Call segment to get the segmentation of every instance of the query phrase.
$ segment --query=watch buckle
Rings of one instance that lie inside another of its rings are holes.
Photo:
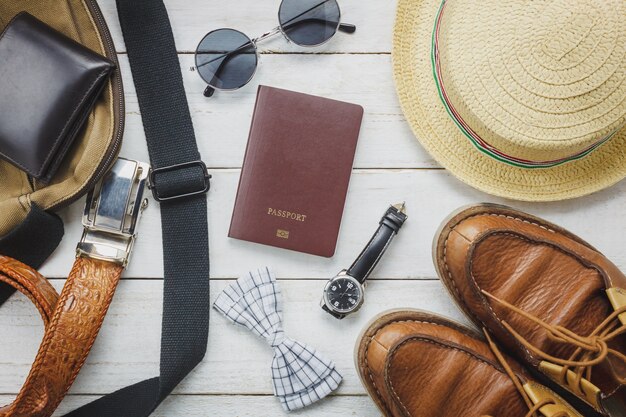
[[[88,193],[82,221],[84,228],[82,237],[76,248],[76,256],[109,261],[126,267],[134,244],[136,227],[142,212],[149,202],[144,196],[150,165],[145,163],[122,158],[118,158],[112,168],[96,186]]]

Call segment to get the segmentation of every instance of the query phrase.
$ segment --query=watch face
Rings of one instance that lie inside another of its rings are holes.
[[[335,311],[342,313],[348,313],[353,311],[359,307],[363,295],[362,292],[361,286],[353,277],[339,277],[332,280],[328,285],[325,294],[326,304]]]

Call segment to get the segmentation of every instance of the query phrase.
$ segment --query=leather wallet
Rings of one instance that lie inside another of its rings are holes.
[[[62,34],[26,12],[22,12],[12,19],[0,36],[0,156],[35,178],[45,183],[49,182],[87,119],[108,78],[115,66],[112,62]]]

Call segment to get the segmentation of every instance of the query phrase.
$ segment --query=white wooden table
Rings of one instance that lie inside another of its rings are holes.
[[[440,168],[416,142],[401,112],[393,87],[390,50],[396,1],[340,0],[345,21],[358,25],[355,35],[339,34],[321,49],[300,49],[279,38],[263,43],[260,68],[250,85],[234,93],[217,93],[211,100],[201,96],[205,85],[192,69],[195,46],[206,32],[224,26],[237,28],[254,37],[276,26],[279,0],[166,0],[173,26],[200,151],[213,176],[209,200],[212,299],[231,280],[247,270],[267,265],[275,269],[285,296],[285,326],[289,335],[319,348],[335,361],[345,380],[335,395],[294,415],[311,416],[379,416],[378,411],[365,394],[353,366],[353,347],[358,334],[370,318],[386,309],[408,307],[430,310],[465,322],[436,277],[431,258],[431,240],[440,221],[458,206],[481,201],[501,202],[543,216],[581,235],[626,269],[626,216],[626,182],[587,198],[552,204],[525,204],[494,198],[469,188]],[[336,254],[331,260],[229,239],[227,232],[257,87],[260,83],[362,104],[366,111]],[[158,205],[153,202],[144,214],[137,246],[91,355],[57,415],[121,387],[158,374],[162,297],[162,248]],[[270,379],[271,348],[244,329],[236,327],[217,314],[212,315],[207,356],[201,364],[176,390],[154,415],[172,417],[282,416],[284,412],[272,394]],[[406,200],[410,218],[371,279],[364,308],[355,317],[339,322],[321,311],[318,304],[324,282],[342,268],[348,266],[369,238],[388,204]],[[25,297],[15,296],[0,311],[0,403],[9,401],[24,381],[44,331],[36,310]],[[122,156],[148,161],[139,110],[113,0],[99,0],[118,47],[126,91],[126,130]],[[75,245],[80,236],[83,200],[61,212],[67,232],[63,242],[41,271],[60,289],[72,263]]]

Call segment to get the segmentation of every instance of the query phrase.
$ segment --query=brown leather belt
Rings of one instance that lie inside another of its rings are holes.
[[[84,258],[77,259],[59,296],[48,280],[33,269],[11,258],[0,256],[0,280],[10,285],[31,299],[39,311],[44,322],[45,333],[37,355],[27,379],[14,402],[10,405],[0,409],[0,417],[37,417],[50,416],[61,401],[72,384],[92,347],[110,303],[123,270],[122,266],[106,261]]]
[[[136,222],[147,201],[143,199],[143,192],[148,171],[148,165],[119,158],[111,171],[87,198],[87,207],[83,221],[85,231],[77,249],[77,257],[60,296],[47,279],[30,267],[12,258],[0,255],[0,280],[24,294],[34,303],[44,321],[45,333],[37,355],[26,381],[13,404],[0,408],[0,417],[50,417],[69,389],[89,354],[110,304],[122,272],[127,263],[134,240]],[[113,201],[126,201],[123,207],[116,206]]]

